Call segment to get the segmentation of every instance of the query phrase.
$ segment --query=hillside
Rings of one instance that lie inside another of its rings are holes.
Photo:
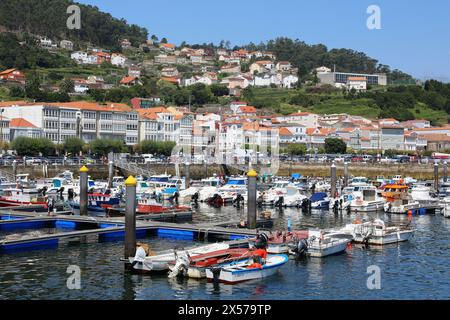
[[[68,39],[76,43],[83,42],[87,42],[93,45],[114,48],[118,47],[119,39],[128,38],[135,46],[146,41],[149,32],[144,28],[134,25],[128,25],[125,20],[112,17],[110,14],[101,12],[96,7],[75,3],[81,8],[82,22],[81,30],[69,30],[66,25],[66,21],[69,16],[66,12],[69,5],[74,4],[74,1],[64,0],[0,0],[0,25],[8,30],[21,32],[44,36],[57,40]]]
[[[326,89],[305,88],[294,90],[290,90],[275,88],[253,88],[245,90],[243,99],[264,111],[280,113],[286,115],[300,110],[320,114],[344,113],[361,116],[372,119],[393,117],[399,120],[424,119],[429,120],[434,125],[444,125],[449,123],[450,117],[448,113],[450,105],[450,96],[447,96],[450,85],[443,85],[444,90],[435,88],[427,82],[424,88],[416,86],[392,86],[385,90],[373,89],[367,92],[353,95],[345,94],[338,90]],[[431,83],[440,84],[431,80]]]

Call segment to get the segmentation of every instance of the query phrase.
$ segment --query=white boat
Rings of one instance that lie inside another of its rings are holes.
[[[169,263],[176,261],[176,255],[174,250],[168,250],[158,254],[154,256],[148,256],[142,261],[136,257],[129,257],[129,262],[132,263],[136,260],[138,262],[133,266],[134,270],[144,272],[158,271],[169,270]],[[184,250],[192,257],[199,255],[204,254],[215,251],[227,249],[229,248],[229,244],[225,243],[215,243]]]
[[[450,198],[448,197],[447,197],[440,201],[443,206],[443,213],[444,217],[449,218],[450,218]]]
[[[272,188],[265,192],[261,193],[262,201],[262,205],[269,206],[278,206],[280,205],[286,207],[297,207],[302,204],[303,200],[307,198],[305,195],[301,194],[298,188],[294,186],[287,182],[287,184],[278,184]]]
[[[351,239],[328,237],[326,236],[322,239],[317,237],[308,239],[308,249],[307,254],[312,257],[318,257],[320,258],[340,253],[345,251],[349,242],[351,242]]]
[[[206,269],[206,275],[207,279],[212,281],[216,278],[218,281],[231,284],[250,280],[266,278],[275,274],[281,266],[288,262],[289,258],[287,255],[268,255],[265,264],[261,267],[250,267],[253,263],[253,258],[246,261],[242,261],[225,265],[215,269]]]
[[[374,186],[370,185],[361,185],[357,186],[347,187],[352,189],[351,194],[351,198],[350,203],[351,211],[356,212],[376,212],[384,210],[384,204],[386,203],[386,199],[381,195],[381,191]],[[348,192],[349,190],[343,191]]]
[[[241,194],[244,198],[246,198],[247,188],[247,178],[245,177],[231,177],[224,186],[218,188],[218,193],[225,203],[229,203],[234,201],[233,200],[236,198],[237,194]]]
[[[353,237],[355,242],[360,243],[364,243],[374,245],[383,245],[407,241],[413,236],[416,229],[408,226],[386,226],[383,220],[377,219],[371,222],[348,224],[342,229],[340,231],[347,234],[351,234]]]

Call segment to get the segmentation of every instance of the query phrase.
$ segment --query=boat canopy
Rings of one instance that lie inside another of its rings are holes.
[[[311,196],[310,200],[313,202],[321,201],[325,199],[327,197],[327,193],[321,192],[319,193],[315,193]]]

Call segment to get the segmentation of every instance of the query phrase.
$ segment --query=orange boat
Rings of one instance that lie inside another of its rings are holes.
[[[388,184],[382,187],[382,191],[381,195],[388,201],[386,202],[393,202],[397,200],[402,200],[407,198],[409,189],[408,185],[404,184],[401,181],[400,183],[390,184]]]

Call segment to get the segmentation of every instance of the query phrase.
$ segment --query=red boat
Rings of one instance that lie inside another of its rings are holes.
[[[31,189],[6,189],[0,197],[0,207],[15,207],[31,205],[40,205],[46,208],[47,206],[46,202],[44,197],[40,196],[37,190]]]
[[[189,277],[194,278],[206,278],[206,268],[216,265],[237,261],[249,259],[253,256],[254,250],[243,248],[237,248],[235,249],[227,249],[210,252],[211,253],[202,254],[191,257],[186,253],[182,253],[176,256],[177,260],[173,262],[174,266],[170,268],[172,270],[168,277],[173,277],[177,276],[182,272]]]

